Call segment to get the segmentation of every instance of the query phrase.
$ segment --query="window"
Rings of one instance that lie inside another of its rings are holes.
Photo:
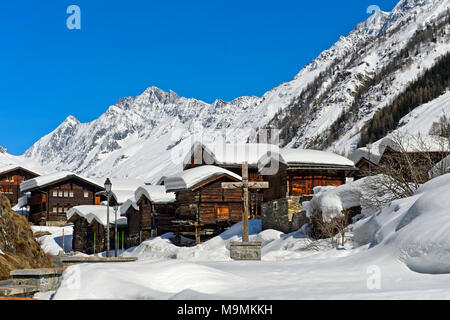
[[[64,197],[68,197],[68,191],[64,191]]]
[[[217,218],[219,220],[228,220],[230,217],[230,210],[229,206],[220,205],[216,205],[215,209]]]
[[[73,191],[71,191],[70,190],[69,195],[72,199],[74,196],[74,195]]]
[[[87,198],[89,197],[89,192],[87,191],[84,192],[84,197]]]
[[[58,195],[59,197],[63,197],[63,192],[61,189],[59,192],[58,190]]]
[[[12,176],[10,180],[10,182],[14,182],[14,176]]]
[[[53,191],[53,197],[57,197],[58,195],[57,191]]]
[[[63,208],[61,207],[59,207],[58,210],[59,213],[62,213],[63,212]]]
[[[57,211],[57,207],[53,207],[53,213],[56,213]]]

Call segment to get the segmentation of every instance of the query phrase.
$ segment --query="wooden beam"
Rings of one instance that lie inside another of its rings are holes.
[[[267,182],[248,182],[247,184],[249,189],[262,189],[269,188],[269,183]],[[242,189],[243,187],[243,183],[239,182],[223,182],[222,184],[222,188],[225,189]]]

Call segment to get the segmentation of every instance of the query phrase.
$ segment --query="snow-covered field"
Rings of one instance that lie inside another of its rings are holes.
[[[257,220],[250,221],[250,239],[263,241],[262,261],[232,261],[229,257],[229,242],[240,239],[240,224],[235,225],[223,234],[195,247],[185,248],[175,247],[169,240],[170,234],[145,241],[139,246],[124,252],[122,256],[137,256],[139,261],[119,264],[87,264],[70,267],[64,272],[61,285],[54,295],[53,299],[450,299],[450,173],[432,180],[421,187],[413,197],[395,201],[374,215],[359,221],[353,227],[354,241],[339,249],[333,248],[328,240],[312,241],[304,237],[301,230],[287,235],[274,230],[261,231],[261,223]]]

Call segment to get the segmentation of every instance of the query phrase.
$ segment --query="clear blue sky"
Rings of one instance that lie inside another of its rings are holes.
[[[346,35],[360,22],[368,18],[366,7],[377,4],[383,11],[391,11],[397,0],[310,1],[290,0],[227,1],[211,0],[203,1],[189,0],[72,0],[36,1],[0,1],[0,40],[0,115],[1,123],[0,144],[14,154],[21,154],[42,136],[52,131],[69,115],[73,115],[83,122],[93,121],[121,97],[138,95],[148,87],[154,85],[166,90],[172,89],[180,95],[212,102],[218,98],[228,101],[243,95],[260,95],[281,83],[289,80],[323,50],[328,48],[342,35]],[[66,28],[67,6],[75,4],[81,8],[81,30],[70,30]]]

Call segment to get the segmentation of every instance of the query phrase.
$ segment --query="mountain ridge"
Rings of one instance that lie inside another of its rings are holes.
[[[82,123],[71,115],[53,131],[40,139],[19,158],[23,161],[29,161],[49,170],[70,170],[90,176],[106,176],[144,178],[154,182],[162,175],[181,169],[180,159],[193,141],[206,138],[207,142],[230,141],[252,141],[257,131],[266,128],[280,128],[281,146],[326,149],[347,154],[354,148],[359,140],[359,131],[375,112],[404,89],[408,79],[417,75],[416,64],[423,69],[431,66],[435,58],[450,50],[447,33],[444,37],[445,42],[429,43],[418,49],[417,58],[407,67],[387,73],[385,77],[358,96],[360,88],[377,76],[419,30],[424,29],[429,22],[439,20],[439,15],[448,14],[448,6],[437,0],[401,0],[391,12],[376,11],[365,21],[360,23],[346,36],[341,36],[339,40],[296,74],[291,81],[282,83],[260,96],[243,96],[227,102],[219,99],[210,104],[194,98],[181,97],[172,90],[164,91],[154,86],[148,88],[138,96],[121,98],[98,118],[90,122]],[[331,127],[343,113],[355,113],[330,145],[325,145],[331,134]]]

